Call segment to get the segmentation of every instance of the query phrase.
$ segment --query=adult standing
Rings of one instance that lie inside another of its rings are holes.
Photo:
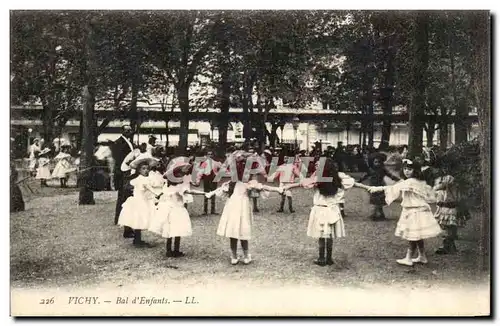
[[[147,146],[147,148],[146,149],[148,153],[152,155],[153,154],[153,150],[156,146],[156,142],[157,138],[153,135],[149,135]]]
[[[32,145],[30,146],[29,151],[29,168],[30,172],[33,176],[36,174],[36,170],[37,166],[38,156],[41,151],[40,139],[36,138],[35,138]]]
[[[113,179],[114,183],[114,187],[118,192],[115,213],[115,217],[114,221],[115,225],[118,223],[118,219],[122,208],[122,205],[130,194],[125,187],[127,178],[130,174],[130,171],[121,171],[121,165],[126,156],[134,150],[134,148],[131,140],[133,136],[133,131],[130,125],[124,125],[122,128],[122,134],[111,146],[114,162],[114,174]],[[123,236],[127,238],[133,237],[133,230],[125,225]]]

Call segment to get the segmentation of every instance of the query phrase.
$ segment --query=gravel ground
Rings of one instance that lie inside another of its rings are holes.
[[[393,234],[401,208],[397,203],[385,208],[388,221],[376,222],[369,220],[370,210],[368,195],[364,190],[354,188],[348,191],[346,197],[346,238],[334,240],[334,266],[319,267],[311,263],[318,253],[316,241],[306,236],[307,219],[312,201],[312,191],[300,189],[294,192],[295,214],[276,213],[279,203],[279,195],[274,193],[266,200],[260,200],[261,213],[256,214],[250,247],[254,261],[249,266],[229,265],[229,244],[227,239],[217,236],[216,231],[219,215],[202,216],[202,199],[195,196],[195,202],[189,206],[193,227],[193,236],[182,239],[181,250],[187,254],[184,258],[164,258],[164,240],[145,231],[144,238],[157,246],[149,249],[135,249],[130,241],[122,238],[121,229],[113,224],[116,192],[95,192],[96,206],[78,206],[76,188],[62,189],[50,187],[41,189],[27,201],[27,211],[10,214],[11,256],[11,285],[15,288],[45,288],[75,285],[86,287],[110,282],[117,285],[162,278],[174,283],[205,285],[216,280],[237,281],[259,284],[314,286],[340,286],[354,288],[366,288],[377,286],[427,287],[487,284],[490,275],[476,271],[478,228],[474,218],[466,228],[460,230],[460,238],[457,243],[459,254],[439,257],[433,253],[439,244],[439,239],[431,239],[426,243],[430,264],[408,268],[397,265],[395,259],[403,257],[407,244]],[[223,202],[217,198],[217,212],[221,213]]]

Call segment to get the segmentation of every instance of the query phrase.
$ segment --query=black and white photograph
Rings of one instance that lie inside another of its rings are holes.
[[[22,10],[9,12],[10,122],[10,216],[9,221],[10,315],[14,317],[50,316],[271,317],[491,316],[492,121],[491,72],[492,13],[487,10]]]

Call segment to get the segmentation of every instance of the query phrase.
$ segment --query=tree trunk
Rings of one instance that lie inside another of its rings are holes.
[[[43,137],[45,144],[50,146],[54,137],[54,127],[53,110],[50,103],[52,101],[47,101],[42,104],[43,110],[43,119],[42,117],[43,125]]]
[[[426,131],[426,146],[428,147],[432,147],[434,143],[434,138],[436,127],[435,128],[436,123],[436,119],[437,118],[434,117],[430,118],[425,129]]]
[[[414,38],[415,44],[415,54],[413,60],[413,75],[412,81],[413,91],[411,103],[409,111],[409,153],[410,157],[420,156],[422,153],[423,130],[425,114],[425,99],[426,79],[429,55],[428,50],[428,13],[424,12],[418,12],[416,19],[416,26]]]
[[[179,147],[181,152],[184,152],[188,146],[189,119],[190,112],[189,111],[189,85],[182,85],[177,89],[178,93],[178,97],[179,105],[181,112],[180,118],[179,139]]]
[[[249,142],[252,137],[252,121],[253,105],[253,101],[252,97],[253,93],[254,77],[247,77],[246,84],[244,85],[243,100],[242,104],[244,121],[243,122],[243,137],[245,140],[245,142]]]
[[[394,51],[391,43],[389,45],[387,56],[387,67],[385,75],[385,86],[383,90],[383,110],[384,118],[383,122],[381,140],[380,149],[385,150],[389,147],[390,141],[391,125],[391,121],[392,109],[394,81],[394,63],[393,61]]]
[[[480,12],[475,12],[470,27],[471,38],[473,45],[473,58],[472,62],[474,74],[473,79],[475,101],[478,109],[478,114],[480,130],[480,152],[481,162],[482,184],[483,188],[482,197],[480,228],[479,259],[478,266],[480,270],[489,270],[490,234],[490,225],[491,207],[490,203],[491,171],[490,161],[491,153],[491,134],[490,81],[490,29],[491,25],[488,11],[482,11]]]
[[[83,121],[84,117],[83,114],[83,110],[81,114],[80,113],[79,130],[79,136],[77,140],[77,148],[78,150],[82,150],[82,146],[83,132]],[[96,136],[97,138],[97,135]]]
[[[271,129],[271,131],[269,135],[269,142],[271,147],[276,147],[276,141],[278,137],[277,134],[278,126],[280,126],[276,123],[273,123]]]
[[[446,121],[441,121],[439,125],[439,136],[440,150],[443,152],[445,152],[448,146],[448,122]]]
[[[138,125],[138,110],[137,106],[138,100],[138,87],[137,83],[134,81],[132,82],[131,93],[131,100],[130,107],[128,113],[128,114],[130,121],[130,125],[134,133],[138,134],[140,125]]]
[[[229,120],[230,99],[231,91],[230,71],[231,67],[229,48],[228,46],[227,39],[222,40],[222,51],[223,55],[221,59],[222,75],[221,96],[219,121],[218,125],[219,135],[218,154],[222,157],[227,146],[227,139]]]
[[[166,131],[165,135],[166,137],[166,142],[165,147],[168,147],[169,145],[169,130],[168,126],[169,122],[169,119],[165,119]]]
[[[93,168],[94,136],[95,127],[94,126],[95,87],[95,64],[96,62],[92,21],[88,21],[86,24],[85,47],[84,53],[85,57],[84,83],[83,90],[82,135],[82,152],[80,164],[79,183],[80,188],[79,197],[79,205],[91,205],[95,204],[93,193],[91,189],[92,184]]]
[[[94,123],[93,114],[95,99],[94,95],[89,85],[85,85],[83,89],[83,126],[82,131],[83,135],[82,142],[82,151],[80,167],[80,182],[79,205],[91,205],[95,204],[92,190],[90,190],[92,184],[93,168],[93,161],[94,139],[93,135],[94,129]]]
[[[454,124],[455,128],[455,144],[466,142],[468,138],[468,131],[466,118],[468,115],[468,111],[467,104],[465,100],[463,100],[458,103],[457,98],[456,84],[455,63],[454,38],[454,34],[456,32],[449,23],[449,46],[450,68],[451,81],[453,104],[453,108],[455,112],[456,119]]]
[[[459,144],[468,140],[468,127],[467,123],[468,111],[467,103],[464,99],[458,103],[456,109],[455,132],[455,144]]]

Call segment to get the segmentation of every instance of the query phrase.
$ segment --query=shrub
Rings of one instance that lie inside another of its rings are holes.
[[[459,189],[462,198],[466,198],[470,208],[479,208],[482,191],[481,167],[479,142],[476,140],[471,141],[458,144],[450,148],[439,160],[442,166],[445,167],[449,174],[454,175],[456,184]]]

